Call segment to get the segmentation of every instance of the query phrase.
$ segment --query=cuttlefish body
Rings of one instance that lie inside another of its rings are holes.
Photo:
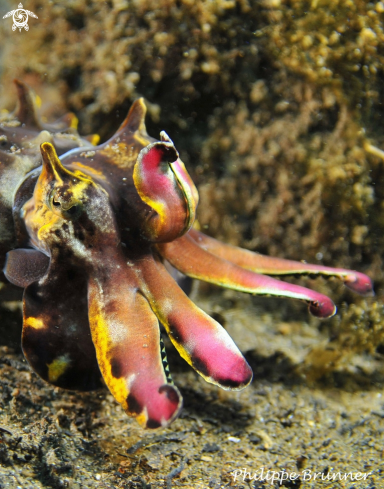
[[[307,274],[339,277],[351,289],[362,294],[372,293],[372,283],[366,275],[353,271],[331,268],[272,258],[220,243],[193,228],[198,200],[198,193],[170,138],[162,131],[160,142],[149,137],[144,125],[145,106],[140,98],[133,105],[125,121],[115,135],[108,142],[89,148],[72,149],[58,158],[52,141],[41,143],[42,167],[34,166],[19,183],[14,193],[13,212],[18,248],[8,252],[4,273],[11,282],[24,288],[24,316],[22,340],[23,351],[32,368],[44,379],[54,385],[70,389],[89,390],[100,387],[102,378],[117,401],[145,427],[153,428],[166,425],[174,419],[181,407],[181,396],[169,377],[159,324],[163,324],[177,351],[204,379],[225,389],[242,389],[252,380],[252,370],[225,330],[191,301],[168,272],[170,264],[187,276],[248,293],[293,298],[308,302],[311,314],[324,319],[336,313],[332,299],[309,289],[277,280],[265,275],[290,275]]]

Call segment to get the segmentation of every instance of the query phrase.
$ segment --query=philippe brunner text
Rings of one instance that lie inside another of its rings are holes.
[[[359,481],[366,480],[368,476],[372,474],[372,472],[335,472],[331,469],[328,473],[322,472],[317,472],[307,469],[297,472],[290,472],[283,470],[280,471],[268,470],[263,467],[253,472],[246,468],[233,470],[231,473],[234,481],[240,480],[244,481],[248,480],[263,481],[269,482],[272,484],[277,483],[281,485],[286,481],[294,481],[299,479],[302,481],[322,481],[326,482],[347,481]]]

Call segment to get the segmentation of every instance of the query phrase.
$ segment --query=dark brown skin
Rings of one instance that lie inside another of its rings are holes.
[[[45,275],[39,282],[34,282],[24,290],[24,324],[22,340],[24,354],[29,363],[41,378],[54,385],[68,389],[86,391],[102,387],[101,375],[96,358],[95,348],[92,341],[89,325],[86,289],[87,285],[84,273],[77,268],[68,266],[64,267],[60,263],[64,257],[59,253],[51,262],[49,274]],[[42,324],[41,328],[28,327],[28,318],[34,318]],[[70,287],[62,286],[70,283]]]
[[[150,246],[141,227],[141,223],[149,218],[154,213],[140,198],[135,187],[133,179],[133,169],[140,151],[155,140],[147,135],[144,120],[146,109],[141,99],[132,106],[127,117],[117,132],[111,139],[85,153],[81,148],[70,152],[61,159],[63,165],[73,171],[81,171],[89,175],[108,192],[118,220],[122,240],[132,253],[136,253],[135,248],[141,249]]]
[[[18,98],[18,106],[15,112],[7,118],[3,120],[0,126],[0,150],[5,151],[19,151],[22,153],[31,152],[27,150],[33,150],[39,157],[40,162],[39,142],[33,142],[43,131],[43,137],[39,139],[41,144],[44,141],[50,141],[55,145],[58,155],[61,155],[73,148],[82,147],[92,147],[91,140],[98,141],[98,137],[91,136],[87,139],[80,138],[76,130],[77,126],[77,119],[75,115],[70,112],[54,123],[46,124],[41,122],[37,111],[34,94],[24,83],[16,79],[14,82],[17,90]]]
[[[79,137],[75,128],[76,117],[72,114],[68,114],[54,124],[43,124],[38,117],[35,101],[35,97],[30,89],[21,81],[15,80],[18,96],[18,106],[15,112],[4,116],[0,121],[0,261],[1,269],[4,265],[6,252],[17,246],[26,246],[28,240],[23,231],[23,225],[20,221],[18,211],[25,201],[30,198],[33,190],[33,183],[24,182],[27,175],[32,171],[41,166],[40,144],[47,141],[54,144],[59,154],[63,154],[71,149],[79,147],[88,148],[93,147],[90,142]],[[36,176],[30,176],[31,181],[36,181]],[[13,201],[15,193],[17,198]]]

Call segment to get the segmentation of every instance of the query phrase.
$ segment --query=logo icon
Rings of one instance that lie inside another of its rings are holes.
[[[28,21],[29,16],[33,17],[37,19],[38,17],[32,12],[28,10],[23,9],[22,3],[18,4],[18,9],[13,10],[4,15],[3,19],[13,16],[13,23],[12,30],[14,31],[18,28],[21,33],[22,27],[27,31],[29,30]]]

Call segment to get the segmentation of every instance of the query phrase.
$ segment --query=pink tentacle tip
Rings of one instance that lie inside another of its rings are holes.
[[[374,296],[375,294],[373,288],[373,283],[371,279],[366,275],[362,273],[358,272],[354,272],[347,276],[344,282],[347,287],[353,291],[361,295],[366,296]]]
[[[318,318],[323,319],[329,318],[335,315],[337,311],[336,307],[332,300],[325,296],[321,301],[314,301],[310,303],[309,308],[310,313],[314,316]]]
[[[219,383],[222,388],[230,390],[240,390],[244,388],[249,385],[252,380],[253,376],[253,372],[251,368],[244,358],[241,355],[237,360],[231,367],[230,371],[225,372],[221,372],[221,375],[218,375],[216,379]]]
[[[234,388],[241,389],[245,387],[251,383],[253,376],[253,372],[251,368],[248,363],[245,361],[240,363],[236,369],[232,373],[232,380]]]

